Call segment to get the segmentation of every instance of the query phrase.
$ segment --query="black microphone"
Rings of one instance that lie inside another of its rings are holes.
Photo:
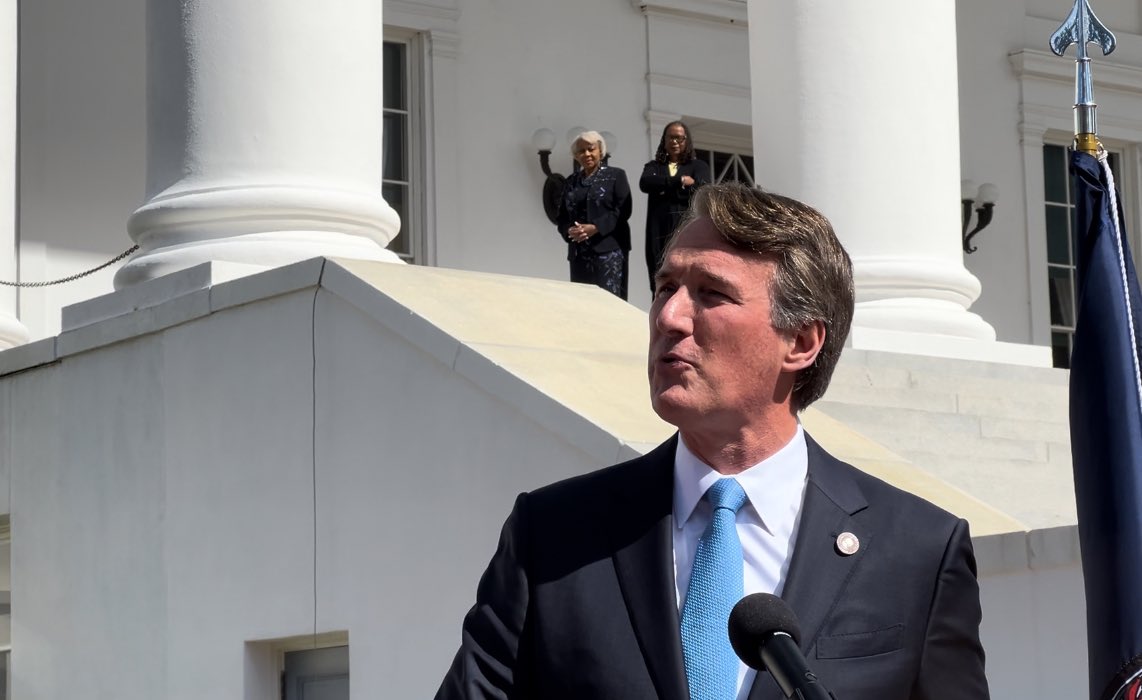
[[[734,650],[745,664],[760,671],[768,670],[779,685],[786,698],[798,700],[834,700],[832,694],[823,687],[809,667],[799,648],[800,629],[795,614],[781,598],[767,593],[755,593],[745,597],[736,604],[730,614],[728,626],[729,637]]]

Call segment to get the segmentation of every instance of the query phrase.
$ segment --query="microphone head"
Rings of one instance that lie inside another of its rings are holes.
[[[800,642],[800,630],[796,616],[787,603],[780,598],[768,593],[755,593],[744,597],[734,606],[729,617],[728,628],[729,637],[734,650],[742,661],[751,667],[760,670],[765,670],[765,665],[761,657],[761,648],[773,634],[781,632],[790,636],[796,644]]]

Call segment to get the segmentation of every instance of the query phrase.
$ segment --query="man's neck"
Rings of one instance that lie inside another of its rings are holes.
[[[681,436],[692,453],[716,471],[725,475],[737,474],[759,463],[774,454],[787,444],[796,433],[797,423],[796,416],[791,413],[776,420],[768,420],[764,424],[744,426],[731,431],[679,429]]]

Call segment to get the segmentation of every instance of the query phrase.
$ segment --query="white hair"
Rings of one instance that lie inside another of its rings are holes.
[[[599,145],[600,154],[599,155],[600,159],[604,158],[607,154],[607,146],[604,138],[599,132],[592,130],[588,130],[579,133],[571,143],[570,149],[572,157],[576,157],[575,145],[580,141]]]

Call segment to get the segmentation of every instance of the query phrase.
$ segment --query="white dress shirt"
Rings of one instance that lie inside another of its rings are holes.
[[[780,595],[787,576],[800,516],[807,476],[807,449],[802,427],[798,424],[797,431],[788,443],[772,456],[734,476],[746,493],[748,501],[737,513],[736,525],[743,551],[743,578],[745,594],[764,592]],[[677,599],[680,612],[688,589],[697,543],[711,519],[712,507],[702,497],[713,483],[724,477],[694,455],[679,435],[674,467],[673,514],[673,546]],[[738,674],[738,700],[745,700],[756,672],[741,662]]]

